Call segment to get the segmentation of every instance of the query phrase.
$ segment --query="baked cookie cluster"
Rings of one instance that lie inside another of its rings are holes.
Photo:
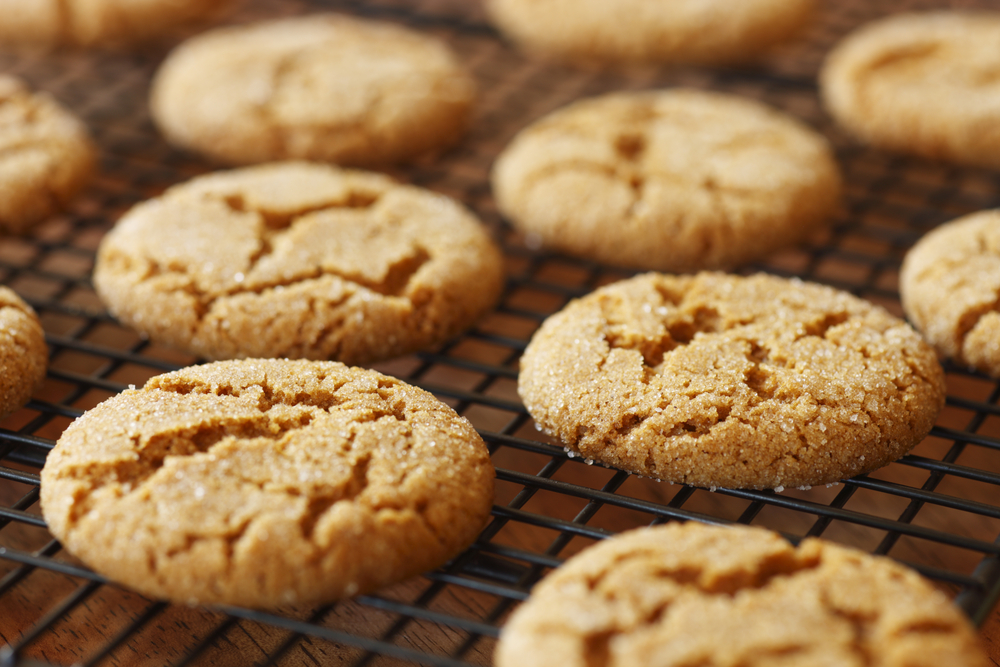
[[[444,564],[474,542],[493,506],[494,472],[487,448],[471,424],[429,393],[360,366],[432,348],[470,328],[496,306],[504,286],[504,257],[479,220],[456,200],[348,165],[386,166],[431,159],[459,142],[473,121],[477,84],[452,49],[437,38],[390,24],[329,13],[213,29],[182,43],[166,58],[152,82],[149,113],[167,143],[218,164],[242,166],[193,178],[128,210],[101,242],[92,282],[111,314],[141,335],[212,362],[161,375],[90,410],[64,432],[41,473],[43,514],[53,534],[90,567],[145,594],[176,602],[266,607],[330,601],[374,590]],[[525,127],[497,156],[490,179],[498,210],[531,246],[647,273],[597,289],[545,320],[520,359],[518,390],[534,422],[568,452],[635,474],[702,487],[776,489],[826,484],[877,469],[906,454],[930,432],[944,403],[946,386],[937,353],[1000,377],[1000,220],[993,211],[942,227],[913,249],[903,268],[901,291],[907,314],[928,339],[879,307],[831,287],[767,275],[742,276],[706,271],[737,269],[824,230],[838,213],[843,178],[827,138],[790,115],[750,99],[698,89],[617,92],[575,102]],[[496,664],[688,664],[808,664],[842,658],[845,664],[984,664],[967,623],[928,584],[901,566],[811,539],[797,547],[763,530],[687,525],[631,533],[592,548],[542,583],[505,628]],[[864,29],[833,51],[821,76],[822,96],[832,115],[855,136],[881,147],[996,168],[996,17],[934,13],[894,18]],[[576,63],[740,64],[759,58],[803,29],[814,7],[810,0],[757,0],[753,2],[490,0],[489,15],[506,37],[528,52]],[[68,203],[93,167],[94,151],[81,124],[13,79],[0,76],[0,227],[19,233]],[[84,46],[141,40],[217,13],[228,2],[151,2],[141,23],[127,3],[64,1],[17,10],[18,22],[0,19],[0,40]],[[44,372],[45,340],[30,308],[3,288],[2,413],[23,405]]]

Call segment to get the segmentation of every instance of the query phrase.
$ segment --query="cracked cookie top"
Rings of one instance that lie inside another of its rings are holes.
[[[501,212],[533,242],[567,253],[615,265],[678,272],[731,267],[756,259],[775,249],[798,241],[825,223],[836,208],[840,193],[840,174],[826,139],[796,120],[758,102],[729,95],[691,90],[676,90],[617,93],[578,102],[548,115],[519,133],[496,161],[492,175],[493,190]]]
[[[891,560],[809,537],[796,548],[772,531],[742,526],[716,527],[691,522],[629,531],[584,550],[536,585],[528,601],[515,611],[502,631],[495,657],[497,667],[540,667],[557,663],[566,667],[669,666],[811,667],[818,665],[901,667],[986,667],[989,663],[969,622],[945,596],[915,572]]]
[[[801,30],[811,16],[814,8],[814,0],[746,0],[736,3],[719,0],[621,0],[611,3],[600,0],[489,0],[486,5],[493,20],[507,37],[528,50],[572,63],[587,62],[659,62],[707,64],[740,63],[758,58],[774,45],[792,37]]]
[[[830,52],[820,72],[821,93],[825,107],[840,124],[863,141],[882,148],[967,164],[1000,168],[1000,59],[1000,12],[976,11],[936,11],[895,15],[869,23],[849,35]]]
[[[73,45],[86,47],[135,46],[153,39],[172,37],[181,29],[213,17],[234,4],[232,0],[3,0],[4,16],[0,24],[0,40],[4,45],[37,46]]]
[[[243,360],[197,366],[155,377],[139,390],[128,390],[90,410],[68,427],[49,456],[41,475],[41,506],[51,532],[73,553],[97,571],[147,595],[181,602],[229,604],[268,608],[290,603],[315,603],[363,593],[438,566],[468,546],[484,526],[492,505],[494,471],[484,444],[469,422],[425,391],[378,373],[332,362]]]
[[[74,116],[47,94],[31,92],[24,83],[15,77],[0,74],[0,229],[19,233],[66,206],[89,178],[94,165],[94,149],[85,126]]]
[[[34,389],[43,379],[47,370],[48,354],[42,326],[34,310],[9,288],[0,285],[0,417],[6,416],[22,406],[29,400]]]
[[[956,363],[975,369],[994,377],[1000,377],[1000,210],[989,210],[968,215],[936,228],[921,238],[905,257],[900,274],[900,295],[905,312],[914,325],[943,356],[954,359]]]
[[[399,26],[334,14],[316,14],[213,30],[194,37],[174,50],[159,69],[151,90],[151,111],[156,124],[171,143],[203,154],[225,164],[247,164],[286,159],[307,159],[359,166],[394,163],[411,159],[456,142],[468,124],[476,86],[447,46],[437,39]]]
[[[429,347],[461,332],[495,304],[503,283],[502,255],[478,220],[453,200],[420,188],[402,185],[382,175],[306,163],[278,163],[206,175],[180,185],[128,212],[101,242],[94,273],[95,288],[114,316],[153,339],[211,359],[247,357],[284,357],[332,359],[359,365]]]
[[[828,287],[760,274],[750,277],[703,272],[694,276],[647,274],[600,288],[548,318],[534,335],[521,360],[518,390],[537,426],[574,452],[617,468],[664,480],[707,487],[774,488],[828,483],[873,470],[904,455],[928,433],[945,401],[944,375],[933,351],[909,325],[866,301]]]

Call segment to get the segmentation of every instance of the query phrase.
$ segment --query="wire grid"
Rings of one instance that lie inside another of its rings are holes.
[[[947,366],[948,403],[931,435],[903,460],[869,475],[827,487],[770,491],[705,490],[644,479],[575,458],[537,432],[515,393],[518,357],[540,321],[575,297],[629,273],[531,249],[499,219],[490,195],[487,170],[511,136],[531,120],[574,99],[614,90],[679,85],[705,87],[753,96],[804,119],[833,140],[846,178],[845,204],[833,227],[802,248],[785,251],[745,270],[798,276],[843,288],[900,314],[896,275],[904,252],[928,229],[960,214],[1000,205],[1000,177],[994,173],[885,154],[857,146],[839,133],[819,108],[814,76],[828,47],[860,22],[907,7],[930,7],[931,3],[829,2],[805,37],[749,69],[579,70],[533,60],[511,51],[488,25],[479,6],[464,0],[318,2],[250,0],[235,17],[244,21],[326,8],[401,22],[439,36],[453,46],[481,84],[476,124],[462,145],[438,158],[392,172],[396,177],[454,196],[474,210],[504,243],[510,277],[501,305],[468,333],[436,350],[375,365],[379,369],[432,391],[473,422],[490,447],[499,476],[491,523],[472,548],[439,570],[365,596],[317,608],[288,607],[272,614],[233,608],[192,608],[152,601],[108,583],[67,554],[46,530],[38,508],[38,472],[49,449],[72,418],[130,385],[199,360],[143,340],[108,317],[88,281],[99,238],[128,207],[213,167],[166,146],[150,123],[145,104],[149,81],[164,51],[135,54],[60,52],[41,55],[0,55],[0,67],[53,94],[88,122],[102,151],[100,175],[70,211],[43,223],[28,237],[0,237],[0,279],[33,304],[43,321],[51,354],[49,375],[28,406],[0,423],[0,633],[3,665],[135,665],[488,664],[502,621],[542,575],[590,543],[629,528],[679,519],[748,523],[782,531],[791,540],[818,535],[911,564],[946,590],[975,622],[982,622],[1000,594],[1000,406],[1000,384],[962,369]]]

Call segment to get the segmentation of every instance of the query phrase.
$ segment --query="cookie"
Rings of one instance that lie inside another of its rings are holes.
[[[848,36],[829,54],[820,73],[821,93],[826,109],[842,126],[863,141],[885,149],[971,165],[1000,168],[1000,88],[1000,79],[995,75],[1000,66],[1000,12],[935,11],[923,13],[899,14],[867,24]]]
[[[362,364],[434,346],[464,330],[496,303],[503,285],[502,255],[476,218],[451,199],[373,173],[345,170],[318,164],[291,162],[256,166],[198,177],[130,210],[100,243],[93,278],[96,290],[114,316],[150,338],[211,360],[245,357],[302,357]]]
[[[520,132],[498,157],[492,172],[493,191],[502,214],[532,242],[572,255],[626,267],[679,272],[732,267],[761,257],[773,250],[799,241],[826,223],[838,204],[841,187],[839,171],[826,139],[794,119],[753,100],[711,92],[675,89],[660,91],[617,93],[576,102],[547,116]]]
[[[825,286],[760,274],[750,277],[705,272],[694,276],[645,274],[600,288],[548,318],[534,335],[521,359],[518,390],[536,424],[571,451],[620,469],[664,480],[706,487],[755,488],[796,487],[828,483],[876,469],[904,455],[929,432],[945,400],[944,375],[933,351],[909,325],[866,301]]]
[[[150,101],[153,119],[169,142],[227,164],[247,164],[285,159],[305,159],[359,166],[405,162],[454,143],[467,127],[475,92],[474,82],[442,41],[395,25],[328,13],[216,29],[188,40],[171,53],[155,76]]]
[[[629,0],[614,2],[603,0],[489,0],[486,5],[493,21],[505,36],[526,50],[571,62],[589,61],[593,62],[735,64],[758,58],[771,47],[796,35],[808,21],[814,9],[813,0],[757,0],[735,3],[716,0],[674,0],[667,2],[656,0]]]
[[[66,206],[82,187],[92,172],[95,152],[87,131],[82,123],[46,93],[32,93],[23,82],[11,76],[0,74],[0,229],[20,234],[36,223]]]
[[[317,603],[366,592],[439,566],[468,546],[486,523],[492,505],[494,472],[486,447],[469,422],[428,393],[385,375],[332,362],[273,360],[241,360],[196,366],[152,378],[142,389],[125,391],[90,410],[67,428],[48,457],[41,474],[41,509],[52,533],[73,553],[95,570],[146,595],[182,602],[272,608],[287,603]]]
[[[582,551],[536,585],[529,599],[516,610],[502,630],[495,656],[496,667],[532,667],[557,663],[569,667],[641,665],[775,667],[811,667],[818,665],[905,667],[985,667],[990,664],[968,619],[929,582],[899,563],[810,537],[795,547],[771,531],[743,526],[717,527],[690,522],[628,531]]]
[[[905,257],[901,271],[899,288],[903,307],[908,318],[942,356],[953,359],[956,363],[1000,378],[1000,314],[997,303],[1000,286],[1000,210],[989,210],[968,215],[936,228],[921,238]]]
[[[0,417],[7,416],[28,402],[34,389],[45,377],[47,367],[48,353],[41,324],[34,310],[9,288],[0,286]]]
[[[69,45],[90,47],[131,46],[142,44],[151,39],[169,37],[181,29],[213,18],[234,3],[229,0],[4,0],[0,3],[3,19],[0,23],[0,47],[46,46]]]

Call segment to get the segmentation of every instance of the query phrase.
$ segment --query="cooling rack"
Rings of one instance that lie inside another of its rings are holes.
[[[156,133],[145,110],[149,81],[165,49],[131,53],[0,54],[0,67],[51,93],[87,121],[101,150],[100,174],[71,210],[47,221],[25,237],[0,237],[0,279],[32,303],[43,321],[51,354],[51,371],[28,405],[0,423],[0,632],[2,665],[278,665],[489,664],[500,626],[538,578],[590,543],[629,528],[675,520],[747,523],[779,530],[792,540],[817,535],[906,562],[936,582],[978,624],[989,614],[1000,592],[1000,384],[962,369],[947,366],[948,404],[930,435],[910,455],[882,470],[829,487],[764,492],[701,489],[644,479],[575,458],[537,432],[515,393],[518,357],[539,322],[573,298],[628,273],[537,251],[502,223],[487,186],[489,166],[503,145],[526,123],[574,99],[614,90],[681,85],[716,89],[755,97],[802,118],[832,139],[846,177],[846,198],[834,225],[800,248],[776,254],[742,271],[764,271],[831,284],[902,314],[897,291],[898,266],[906,250],[927,230],[960,214],[1000,205],[1000,174],[881,153],[855,145],[832,125],[819,106],[814,76],[828,47],[849,30],[870,19],[905,8],[927,8],[933,3],[829,1],[803,39],[747,69],[579,70],[533,60],[508,49],[472,0],[350,1],[247,0],[232,19],[240,21],[329,9],[400,22],[437,35],[452,45],[480,82],[480,96],[475,125],[463,143],[443,156],[391,172],[401,179],[453,196],[478,213],[505,248],[509,277],[502,303],[470,332],[432,351],[377,365],[377,369],[433,391],[474,423],[489,446],[499,473],[492,521],[472,547],[440,570],[355,599],[316,608],[290,607],[274,612],[167,605],[111,585],[65,553],[47,531],[38,506],[38,473],[50,448],[72,418],[130,385],[198,360],[142,339],[107,316],[88,281],[98,240],[127,208],[175,183],[212,169],[212,165],[169,148]]]

